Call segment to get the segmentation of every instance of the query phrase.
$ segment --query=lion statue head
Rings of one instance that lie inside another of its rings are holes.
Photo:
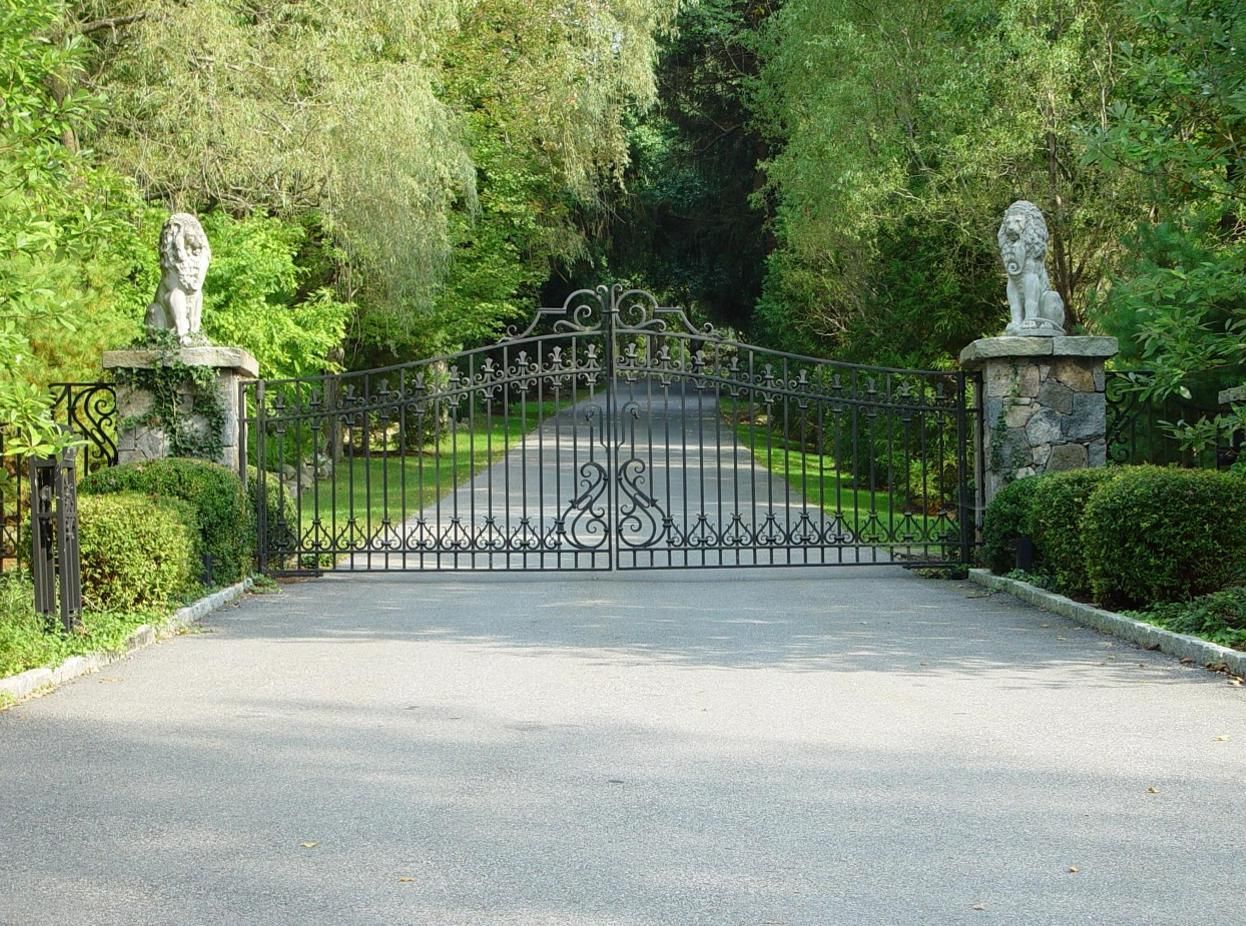
[[[211,257],[211,251],[207,237],[198,219],[193,215],[186,213],[174,213],[165,223],[161,232],[159,249],[162,269],[176,273],[178,285],[187,293],[196,293],[202,289]]]
[[[211,258],[211,251],[206,234],[197,218],[189,213],[175,213],[163,224],[159,244],[161,278],[152,301],[148,308],[145,323],[148,328],[175,332],[182,344],[190,344],[200,333],[203,303],[203,288]]]
[[[1007,209],[998,232],[998,245],[1007,273],[1013,277],[1026,271],[1028,264],[1031,268],[1036,264],[1041,267],[1046,253],[1048,238],[1048,230],[1043,216],[1038,207],[1029,201],[1019,200]]]

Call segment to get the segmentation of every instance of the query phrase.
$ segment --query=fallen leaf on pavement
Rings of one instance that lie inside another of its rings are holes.
[[[1067,873],[1078,873],[1080,869],[1078,866],[1068,866]]]
[[[986,903],[975,903],[972,907],[973,910],[981,911],[986,910]]]
[[[1215,737],[1215,742],[1226,742],[1230,740],[1230,736],[1226,735],[1219,735]]]
[[[316,841],[308,841],[300,843],[300,847],[305,849],[309,849],[317,847],[320,844]]]
[[[1151,794],[1156,794],[1160,793],[1159,789],[1155,786],[1151,786],[1147,788],[1146,793]]]
[[[403,876],[398,878],[399,883],[407,883],[414,882],[416,879],[413,877]]]

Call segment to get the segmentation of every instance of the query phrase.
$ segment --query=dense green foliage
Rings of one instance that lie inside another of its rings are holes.
[[[1175,632],[1194,635],[1226,647],[1246,650],[1246,587],[1236,586],[1185,601],[1160,604],[1132,615]]]
[[[157,498],[135,492],[119,492],[103,496],[84,496],[79,499],[79,525],[84,607],[98,611],[128,611],[161,608],[189,596],[197,589],[199,570],[199,527],[194,506],[173,498]]]
[[[1144,606],[1218,591],[1241,582],[1246,574],[1246,495],[1241,477],[1226,473],[1142,467],[1125,469],[1094,492],[1086,506],[1082,528],[1088,577],[1095,599],[1108,605]]]
[[[1086,505],[1097,488],[1123,471],[1113,468],[1075,470],[1050,474],[1036,480],[1030,496],[1030,515],[1025,531],[1035,543],[1037,561],[1042,572],[1052,576],[1063,594],[1083,598],[1091,592],[1086,562],[1084,530]]]
[[[96,366],[101,346],[136,334],[139,318],[127,319],[125,310],[132,294],[129,276],[136,260],[133,245],[138,202],[127,183],[114,173],[95,167],[90,158],[77,150],[74,132],[99,115],[100,101],[89,94],[63,90],[84,67],[85,51],[82,41],[47,42],[43,37],[55,23],[57,6],[32,0],[12,0],[0,5],[0,427],[4,428],[7,453],[49,449],[56,442],[47,416],[44,383],[76,369],[88,356]]]
[[[1027,535],[1031,525],[1035,491],[1040,480],[1036,477],[1029,477],[1012,482],[996,493],[985,511],[982,533],[983,539],[983,557],[987,567],[997,574],[1007,573],[1014,568],[1016,559],[1016,543],[1019,537]]]
[[[182,499],[192,507],[200,534],[202,553],[211,558],[211,580],[214,585],[228,585],[237,582],[251,570],[254,551],[254,520],[241,482],[234,472],[217,464],[187,459],[169,459],[138,462],[99,470],[82,480],[80,491],[85,494],[128,493],[145,493],[153,499]]]
[[[206,284],[205,328],[212,337],[250,348],[268,375],[285,376],[408,360],[492,340],[503,327],[575,286],[624,277],[754,339],[806,353],[904,365],[947,366],[967,340],[1000,330],[1005,302],[994,233],[1006,205],[1024,196],[1048,215],[1051,275],[1076,328],[1122,334],[1130,359],[1157,369],[1145,389],[1163,395],[1205,368],[1227,383],[1246,379],[1246,256],[1242,223],[1246,0],[960,0],[923,4],[837,0],[433,0],[349,0],[333,4],[282,0],[7,0],[0,15],[0,415],[10,450],[50,446],[41,388],[52,379],[95,379],[99,350],[133,340],[155,282],[154,241],[172,207],[200,212],[216,256]],[[1185,424],[1186,440],[1208,444],[1210,430]],[[1219,425],[1246,426],[1246,412]]]

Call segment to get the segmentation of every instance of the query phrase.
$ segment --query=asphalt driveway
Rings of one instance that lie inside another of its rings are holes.
[[[1245,922],[1246,689],[966,584],[930,581],[893,568],[753,570],[590,576],[341,576],[291,585],[210,617],[204,627],[0,716],[0,924],[574,924],[578,926],[1010,923],[1180,924]]]

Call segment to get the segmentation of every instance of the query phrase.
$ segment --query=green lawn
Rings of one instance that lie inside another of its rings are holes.
[[[749,403],[724,398],[719,404],[725,419],[734,430],[739,444],[749,449],[757,463],[782,479],[812,506],[820,507],[829,514],[836,515],[865,541],[880,542],[939,542],[938,533],[947,525],[936,516],[906,506],[896,494],[885,488],[874,488],[855,486],[852,474],[841,471],[830,454],[820,454],[773,430],[763,421],[752,420]]]
[[[506,452],[550,416],[570,403],[546,401],[512,404],[508,414],[496,413],[490,417],[477,410],[474,428],[468,429],[465,421],[434,443],[418,450],[374,452],[368,459],[347,456],[337,465],[332,477],[321,481],[313,488],[302,489],[300,519],[305,533],[318,517],[324,530],[343,531],[353,516],[360,530],[377,530],[387,517],[395,525],[426,507],[501,459]]]

